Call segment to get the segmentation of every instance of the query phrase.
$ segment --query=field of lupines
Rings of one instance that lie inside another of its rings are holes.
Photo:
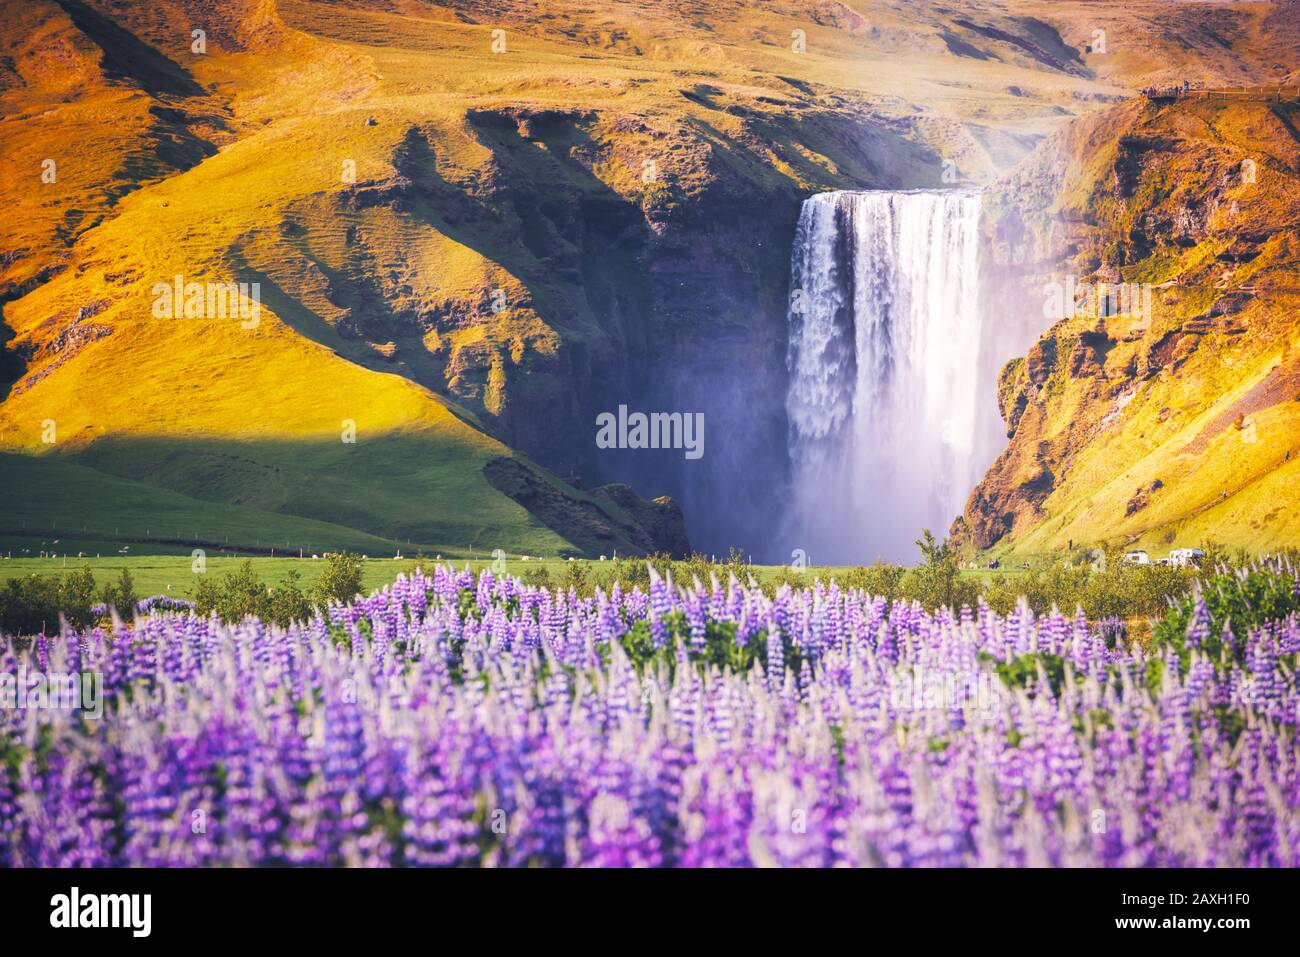
[[[681,586],[655,576],[649,590],[580,596],[525,586],[518,579],[441,569],[415,575],[303,626],[225,625],[183,609],[153,609],[126,624],[5,645],[0,673],[101,674],[104,716],[48,707],[0,708],[0,866],[167,865],[528,866],[971,865],[992,866],[1294,866],[1300,863],[1300,749],[1297,745],[1299,618],[1292,613],[1238,637],[1218,625],[1201,599],[1181,635],[1148,651],[1116,630],[1058,614],[1035,618],[1026,607],[1004,618],[984,608],[937,614],[819,582],[771,596],[735,581]],[[1287,567],[1279,571],[1293,596],[1300,582]]]

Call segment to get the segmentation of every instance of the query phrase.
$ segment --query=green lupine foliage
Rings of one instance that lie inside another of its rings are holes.
[[[991,663],[995,672],[1008,688],[1023,689],[1045,679],[1053,695],[1059,696],[1065,687],[1066,675],[1066,662],[1062,656],[1044,652],[1030,652],[1016,656],[1007,661],[998,660],[985,651],[979,655],[981,661]],[[1164,673],[1164,661],[1157,656],[1145,659],[1141,676],[1141,683],[1154,694],[1160,689]],[[1119,682],[1121,678],[1119,666],[1109,665],[1106,669],[1108,680]],[[1087,679],[1083,671],[1073,670],[1072,675],[1073,684],[1080,685]]]
[[[464,588],[459,591],[458,612],[459,618],[463,621],[478,620],[480,616],[474,588]]]
[[[842,726],[838,724],[832,724],[829,727],[833,742],[837,765],[841,767],[845,764],[846,758],[845,752],[846,748],[846,737]]]
[[[1027,688],[1031,682],[1039,679],[1041,673],[1046,675],[1047,681],[1054,695],[1060,694],[1065,682],[1065,662],[1061,656],[1043,652],[1030,652],[1015,657],[1008,661],[997,661],[993,668],[1000,678],[1009,688]],[[981,660],[994,660],[985,653],[981,655]]]
[[[1159,658],[1149,658],[1145,663],[1145,682],[1147,689],[1154,694],[1158,692],[1163,681],[1164,669],[1164,660]]]
[[[677,662],[677,647],[680,643],[686,650],[688,660],[702,671],[712,667],[744,674],[757,663],[766,663],[767,633],[761,632],[743,646],[736,640],[737,628],[735,622],[719,622],[711,620],[707,623],[703,650],[693,647],[685,617],[678,611],[663,620],[669,639],[663,647],[656,649],[650,624],[643,620],[637,622],[618,639],[620,647],[638,673],[644,673],[647,667],[652,669],[661,663],[667,667],[670,674],[674,673]],[[793,644],[783,639],[783,655],[787,669],[799,670],[803,657]],[[603,661],[608,659],[608,644],[596,648]]]
[[[1224,646],[1223,635],[1226,626],[1234,637],[1233,655],[1237,661],[1244,662],[1248,635],[1266,622],[1282,620],[1293,614],[1300,614],[1300,585],[1291,556],[1282,557],[1244,567],[1224,568],[1176,601],[1153,630],[1153,641],[1159,646],[1173,646],[1185,665],[1191,656],[1187,633],[1195,615],[1198,598],[1203,598],[1209,617],[1209,636],[1202,639],[1200,646],[1213,660],[1219,660],[1229,651]]]

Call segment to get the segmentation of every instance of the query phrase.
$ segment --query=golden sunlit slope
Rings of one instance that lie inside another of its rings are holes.
[[[937,13],[906,2],[407,2],[6,0],[0,66],[0,157],[9,171],[0,255],[7,389],[0,415],[4,448],[64,457],[194,498],[335,522],[388,539],[545,553],[666,547],[609,494],[580,492],[518,458],[520,472],[498,466],[517,448],[566,475],[591,474],[591,414],[679,374],[713,382],[685,360],[702,355],[731,370],[779,359],[789,240],[801,197],[831,187],[936,185],[951,168],[964,181],[987,181],[1067,119],[1117,98],[1131,78],[1079,47],[1077,21],[1054,27],[1057,5],[958,3]],[[229,318],[158,318],[156,289],[178,276],[191,283],[256,283],[262,304],[256,325]],[[781,404],[753,376],[717,381],[725,403],[708,409],[742,460]],[[1214,6],[1244,52],[1207,52],[1255,76],[1268,70],[1254,48],[1266,11],[1262,5]],[[637,467],[638,491],[654,495],[672,475]],[[1176,50],[1184,35],[1143,32],[1130,41]]]
[[[1138,306],[1100,317],[1092,307],[1054,325],[1027,354],[1003,369],[1000,402],[1012,441],[973,495],[964,519],[976,544],[1032,552],[1111,539],[1144,547],[1156,554],[1213,540],[1256,550],[1300,542],[1300,341],[1300,103],[1193,99],[1171,104],[1130,104],[1096,120],[1078,179],[1064,190],[1059,207],[1072,257],[1055,277],[1059,282],[1072,271],[1080,283],[1132,283],[1150,288],[1150,315]],[[1040,308],[1045,302],[1041,288],[1026,290],[1024,307]]]
[[[268,286],[256,317],[158,318],[153,287],[178,275],[197,282],[257,281],[243,251],[258,223],[279,222],[279,210],[299,193],[338,185],[337,163],[313,164],[311,136],[337,146],[328,121],[271,127],[242,117],[210,161],[162,182],[139,178],[111,201],[112,216],[70,242],[69,267],[5,308],[12,350],[26,365],[0,411],[0,430],[6,447],[75,457],[117,474],[159,484],[191,496],[330,520],[395,540],[446,548],[505,549],[553,555],[576,544],[583,550],[645,550],[644,536],[618,505],[568,490],[556,515],[536,516],[493,486],[483,468],[510,450],[452,414],[441,399],[398,375],[369,372],[282,323],[275,310],[296,314],[300,307]],[[313,63],[306,76],[294,69],[298,97],[318,97],[359,78],[345,69],[356,63],[298,35],[281,38],[265,79],[275,111],[286,61]],[[71,138],[58,131],[67,166],[81,163]],[[572,525],[566,540],[546,526]],[[368,145],[360,143],[343,152],[364,157]]]
[[[1299,69],[1295,53],[1300,44],[1300,5],[1294,1],[1222,3],[1173,0],[1082,0],[1076,3],[1053,0],[1018,0],[1007,5],[1008,12],[1017,17],[1037,19],[1052,25],[1066,44],[1080,50],[1095,78],[1134,87],[1173,85],[1185,81],[1208,87],[1230,87],[1282,81]]]
[[[192,80],[149,48],[116,35],[111,24],[91,12],[78,13],[83,26],[96,31],[109,44],[116,42],[116,54],[106,53],[58,3],[37,0],[31,3],[6,3],[4,27],[0,35],[0,161],[9,172],[0,267],[0,296],[8,297],[62,266],[78,234],[99,220],[126,192],[198,162],[216,148],[195,133],[173,104],[203,92]],[[222,122],[219,102],[208,99],[192,124],[215,134]],[[121,80],[127,67],[135,73],[134,83]]]

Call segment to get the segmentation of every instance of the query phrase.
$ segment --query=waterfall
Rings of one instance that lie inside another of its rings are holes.
[[[803,204],[792,255],[787,397],[792,493],[783,538],[817,564],[913,560],[922,526],[944,536],[975,482],[981,330],[978,263],[980,194],[969,190],[830,192],[811,197]]]

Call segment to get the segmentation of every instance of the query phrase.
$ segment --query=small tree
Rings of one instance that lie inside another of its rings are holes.
[[[305,621],[312,616],[312,603],[300,585],[301,575],[295,570],[291,570],[269,594],[269,607],[267,611],[267,617],[276,624],[286,627],[296,622]]]
[[[134,588],[133,579],[127,567],[122,567],[116,585],[112,583],[105,583],[101,595],[102,603],[111,609],[115,609],[120,618],[127,620],[133,617],[137,598]]]
[[[923,536],[915,542],[922,552],[922,563],[910,571],[904,581],[904,595],[918,599],[928,610],[944,606],[957,609],[964,604],[974,604],[978,592],[974,583],[961,581],[956,550],[952,547],[947,539],[936,539],[929,529],[923,529]]]
[[[78,628],[88,627],[94,621],[90,610],[95,601],[95,582],[91,568],[87,565],[80,570],[72,573],[62,579],[60,587],[60,609],[70,624]]]
[[[215,582],[205,578],[200,581],[195,593],[195,609],[197,613],[206,616],[215,612],[222,620],[231,623],[241,622],[249,616],[268,617],[270,608],[268,589],[258,578],[253,568],[251,560],[244,560],[236,571],[228,573]]]
[[[326,566],[315,586],[313,593],[314,604],[324,608],[332,603],[347,603],[354,599],[361,590],[363,565],[362,559],[357,554],[345,553],[330,553],[326,559]]]

